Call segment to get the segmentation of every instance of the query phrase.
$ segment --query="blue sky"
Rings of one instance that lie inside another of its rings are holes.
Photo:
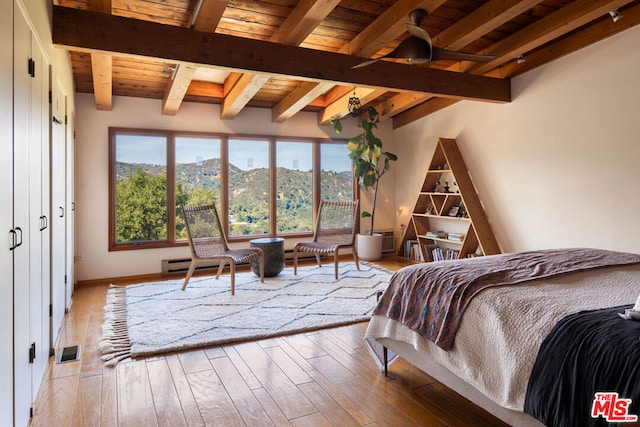
[[[131,163],[166,164],[165,137],[161,137],[129,135],[119,135],[117,141],[117,161]],[[268,168],[268,147],[264,142],[244,139],[230,139],[229,158],[230,163],[239,168],[245,170],[252,168]],[[176,163],[193,163],[207,159],[219,157],[220,147],[219,140],[214,139],[190,138],[177,138]],[[304,171],[312,170],[312,155],[311,144],[303,142],[279,142],[277,146],[277,166]],[[343,172],[351,169],[351,163],[348,157],[345,144],[322,144],[322,168]]]

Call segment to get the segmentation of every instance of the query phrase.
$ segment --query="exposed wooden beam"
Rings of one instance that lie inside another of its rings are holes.
[[[191,21],[191,26],[196,30],[206,32],[214,32],[217,27],[222,16],[228,4],[228,0],[198,0],[194,12],[194,16]]]
[[[301,82],[296,88],[285,96],[285,98],[272,108],[272,122],[284,122],[301,110],[315,99],[328,91],[334,85],[330,83]]]
[[[450,106],[458,102],[460,100],[448,98],[432,98],[427,101],[393,117],[393,129],[396,129],[430,114]]]
[[[53,6],[52,40],[56,46],[75,50],[88,51],[96,50],[134,56],[140,56],[193,64],[201,64],[230,70],[282,76],[294,76],[304,80],[330,82],[347,86],[352,85],[398,91],[422,92],[448,97],[473,99],[497,102],[509,102],[511,98],[510,82],[505,79],[498,79],[382,61],[365,68],[355,70],[350,68],[361,60],[357,57],[219,34],[204,33],[185,28],[68,8]]]
[[[379,114],[379,117],[381,121],[385,120],[426,101],[432,97],[432,95],[404,93],[400,93],[376,105],[375,107]]]
[[[234,119],[246,105],[267,81],[269,80],[270,76],[265,74],[257,74],[245,73],[240,76],[237,82],[225,97],[221,110],[221,119]]]
[[[162,104],[162,114],[167,115],[176,115],[193,78],[196,71],[195,67],[182,64],[177,66],[169,85],[165,91]]]
[[[348,93],[325,108],[318,114],[318,123],[321,125],[329,124],[331,120],[341,118],[349,114],[348,107],[348,103],[349,97],[353,96],[352,93]],[[361,88],[356,88],[356,95],[360,100],[363,105],[372,101],[384,94],[387,91],[383,89]]]
[[[494,60],[480,64],[474,64],[469,67],[468,72],[479,75],[500,66],[509,61],[561,36],[605,15],[611,10],[617,9],[631,2],[630,0],[599,1],[593,0],[576,0],[541,19],[484,50],[483,53],[496,56]]]
[[[472,42],[479,39],[491,31],[521,14],[542,1],[543,0],[524,0],[520,1],[508,0],[492,0],[479,7],[470,14],[447,28],[432,38],[433,43],[436,47],[458,50]]]
[[[97,110],[112,111],[112,56],[110,55],[98,53],[91,53],[91,62],[93,82],[94,94],[96,106]]]
[[[518,64],[517,61],[511,61],[499,69],[500,75],[507,77],[513,77],[538,67],[597,42],[603,39],[603,37],[609,37],[632,27],[640,24],[640,5],[636,5],[622,11],[624,18],[614,23],[612,19],[606,18],[595,24],[571,34],[570,36],[563,38],[558,41],[533,52],[529,53],[525,56],[525,62]]]
[[[307,0],[298,1],[296,6],[281,25],[270,38],[270,42],[296,46],[303,42],[306,37],[313,31],[338,4],[340,0],[325,0],[321,1]],[[238,79],[233,88],[225,98],[221,111],[221,119],[232,119],[240,112],[269,79],[264,76],[245,74]],[[230,76],[231,80],[236,76]]]
[[[112,56],[100,53],[91,53],[92,74],[94,94],[97,110],[111,111],[113,106],[112,91]],[[90,0],[87,5],[89,9],[93,11],[107,14],[111,14],[112,8],[111,0]]]

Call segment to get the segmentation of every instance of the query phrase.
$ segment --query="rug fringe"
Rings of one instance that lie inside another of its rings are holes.
[[[126,292],[126,286],[118,286],[111,284],[106,296],[106,302],[104,308],[104,321],[102,331],[102,335],[98,342],[98,346],[103,354],[101,358],[105,361],[105,365],[113,367],[121,361],[131,357],[131,346],[128,334],[127,327]]]

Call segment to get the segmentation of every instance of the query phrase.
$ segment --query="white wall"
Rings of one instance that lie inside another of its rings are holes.
[[[438,137],[456,138],[503,252],[534,249],[583,246],[640,252],[640,133],[637,128],[640,118],[640,29],[636,27],[512,80],[513,101],[508,104],[489,104],[465,101],[396,130],[397,151],[402,165],[396,175],[397,227],[406,223]]]
[[[161,111],[161,101],[140,98],[114,97],[113,111],[96,111],[93,95],[76,94],[76,226],[77,281],[161,272],[161,259],[170,259],[190,256],[188,247],[108,252],[108,127],[125,127],[247,134],[277,135],[299,137],[347,138],[355,134],[355,119],[345,120],[342,134],[336,135],[331,126],[317,127],[317,114],[301,112],[282,124],[271,122],[271,111],[266,109],[247,108],[234,120],[220,120],[219,105],[184,103],[176,116],[162,116]],[[392,228],[396,219],[392,216],[383,214],[383,210],[392,211],[395,204],[393,174],[383,178],[376,222],[376,228]],[[390,123],[381,124],[378,134],[385,143],[385,149],[393,152],[393,134]],[[370,201],[365,197],[362,209],[369,209]],[[294,242],[286,242],[287,247],[293,246]],[[363,227],[368,225],[368,221],[363,221]]]

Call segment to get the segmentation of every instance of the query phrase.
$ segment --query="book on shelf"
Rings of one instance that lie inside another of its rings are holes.
[[[442,248],[436,247],[432,249],[431,253],[433,257],[433,261],[455,260],[459,258],[459,251],[450,249],[443,250]]]
[[[418,240],[414,240],[410,239],[405,242],[405,257],[409,259],[424,262],[424,258],[419,246],[420,244]]]

